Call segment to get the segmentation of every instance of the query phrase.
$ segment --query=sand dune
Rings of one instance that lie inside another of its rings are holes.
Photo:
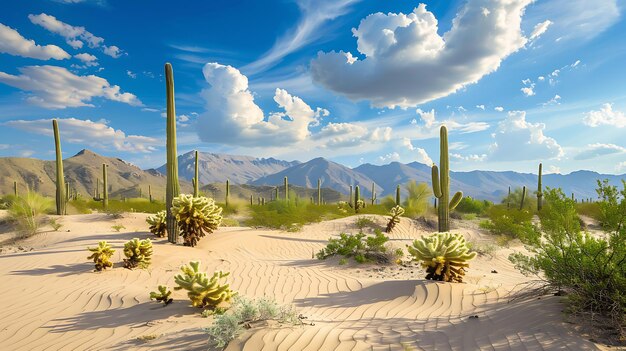
[[[205,238],[194,248],[170,245],[163,239],[155,240],[153,265],[147,270],[126,270],[118,264],[114,269],[98,273],[93,272],[85,248],[105,239],[116,248],[115,262],[121,262],[123,243],[133,237],[153,237],[146,230],[144,214],[127,214],[120,220],[101,214],[60,217],[62,232],[45,232],[19,244],[31,251],[0,254],[0,278],[4,285],[0,306],[0,350],[207,350],[206,337],[201,329],[210,325],[211,320],[200,317],[198,309],[190,307],[183,292],[174,292],[175,303],[165,307],[149,300],[148,295],[159,284],[174,286],[174,278],[179,266],[191,260],[201,260],[206,271],[229,270],[232,288],[247,297],[271,296],[281,303],[293,303],[311,325],[282,328],[264,325],[253,328],[229,345],[228,350],[492,350],[596,350],[597,346],[577,335],[564,322],[558,297],[534,298],[509,302],[508,292],[527,278],[518,273],[506,259],[511,249],[500,249],[493,258],[479,257],[474,261],[462,285],[425,281],[421,270],[410,267],[348,264],[340,267],[336,259],[321,261],[311,258],[312,254],[322,248],[329,237],[343,231],[355,232],[354,217],[308,225],[299,234],[248,228],[220,228],[216,233]],[[410,220],[404,220],[391,235],[391,246],[402,247],[426,232]],[[458,229],[473,241],[490,241],[488,237],[473,229]],[[110,228],[118,222],[127,227],[119,234]],[[137,339],[146,336],[157,337],[145,342]],[[384,219],[373,216],[381,225]]]

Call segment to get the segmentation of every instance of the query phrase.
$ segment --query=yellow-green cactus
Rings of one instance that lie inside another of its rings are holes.
[[[146,217],[146,222],[150,225],[149,229],[151,233],[152,233],[156,236],[161,238],[165,237],[166,233],[166,212],[167,211],[163,210],[158,212],[153,216]]]
[[[124,244],[124,255],[127,257],[124,261],[124,267],[131,269],[136,267],[145,268],[149,266],[151,262],[151,258],[153,253],[153,248],[150,239],[140,240],[136,237]]]
[[[400,222],[400,218],[405,212],[405,211],[401,206],[395,205],[390,211],[390,213],[391,217],[387,225],[386,229],[386,233],[390,233],[396,225]]]
[[[196,197],[186,194],[182,194],[175,198],[173,202],[172,211],[177,221],[181,236],[183,236],[185,246],[195,246],[200,238],[205,236],[207,233],[211,233],[218,228],[222,219],[222,208],[216,205],[213,199],[205,197]]]
[[[464,237],[460,234],[444,233],[437,233],[430,236],[415,240],[412,247],[408,246],[408,251],[414,258],[414,260],[421,261],[422,267],[426,269],[427,274],[426,279],[436,280],[450,282],[461,282],[465,272],[465,268],[469,267],[468,261],[472,259],[476,256],[476,252],[471,252]]]
[[[173,289],[178,290],[184,289],[187,290],[189,299],[194,307],[208,308],[214,308],[223,302],[228,302],[237,294],[230,289],[229,285],[221,280],[228,276],[228,272],[225,273],[221,271],[215,272],[211,278],[208,278],[207,274],[198,270],[200,262],[192,262],[181,267],[182,274],[175,275],[175,282],[179,285]]]
[[[174,300],[169,296],[173,293],[166,287],[168,286],[159,285],[158,288],[158,292],[150,292],[150,299],[153,300],[153,299],[159,302],[163,302],[165,306],[169,304]]]
[[[95,268],[97,271],[101,271],[105,269],[114,266],[110,259],[115,251],[106,241],[99,241],[98,247],[92,248],[86,248],[93,254],[86,258],[92,260],[95,264]]]

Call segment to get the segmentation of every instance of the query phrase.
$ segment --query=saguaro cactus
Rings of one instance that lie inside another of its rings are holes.
[[[102,196],[103,208],[105,211],[108,207],[108,193],[107,172],[107,166],[106,164],[102,164],[103,182],[103,192]]]
[[[151,203],[153,202],[151,189],[151,185],[148,185],[148,189],[149,201]]]
[[[57,119],[53,119],[53,129],[55,142],[56,160],[56,211],[57,215],[64,215],[66,212],[66,203],[65,184],[63,168],[63,164],[59,131]]]
[[[170,63],[165,63],[166,92],[166,110],[167,114],[166,131],[167,170],[166,199],[166,221],[167,225],[168,241],[172,243],[176,243],[178,237],[179,231],[176,219],[172,212],[172,203],[174,198],[180,195],[180,186],[178,176],[177,147],[176,138],[176,120],[173,71]]]
[[[396,206],[400,206],[401,204],[401,200],[400,185],[397,185],[396,190]]]
[[[321,179],[318,178],[317,189],[318,189],[317,194],[317,204],[318,206],[321,205]]]
[[[434,196],[439,199],[438,214],[438,232],[449,232],[449,212],[457,206],[463,197],[463,193],[460,191],[456,193],[450,201],[449,198],[449,180],[450,182],[449,173],[448,135],[446,126],[441,126],[440,131],[440,161],[441,173],[435,164],[432,167],[432,184]]]
[[[285,201],[289,201],[288,181],[288,177],[286,175],[284,178],[285,200]]]
[[[17,197],[18,195],[18,190],[17,181],[14,181],[14,196]]]
[[[541,212],[542,206],[542,196],[543,198],[542,189],[542,163],[539,164],[538,181],[537,200],[537,210]]]
[[[508,189],[507,204],[507,209],[511,208],[510,207],[510,200],[511,192],[511,188],[509,185]]]
[[[371,198],[371,205],[374,205],[376,200],[376,193],[375,188],[375,184],[373,181],[372,185]]]
[[[349,203],[350,207],[353,207],[353,187],[351,184],[350,186]]]
[[[527,187],[523,186],[521,199],[520,204],[520,210],[524,209],[523,208],[526,194],[526,188]]]
[[[279,197],[279,189],[277,185],[275,188],[275,199],[273,200],[277,201]]]
[[[199,174],[198,155],[198,151],[195,151],[195,162],[194,181],[194,197],[198,197],[199,195]]]
[[[356,213],[358,213],[360,209],[360,192],[359,185],[356,185],[355,188],[354,204],[355,204],[354,208]]]
[[[225,205],[227,206],[229,205],[230,189],[230,184],[229,179],[226,180],[225,197]]]

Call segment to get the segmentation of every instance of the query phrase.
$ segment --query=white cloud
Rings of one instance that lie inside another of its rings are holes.
[[[383,163],[387,163],[400,160],[400,155],[396,152],[392,152],[394,153],[389,153],[383,156],[379,156],[379,161]]]
[[[560,95],[556,94],[553,98],[542,104],[543,106],[554,105],[559,105],[560,103],[561,98]]]
[[[548,28],[553,22],[549,20],[546,20],[546,21],[536,24],[531,34],[530,39],[531,40],[537,39],[539,37],[546,32]]]
[[[432,127],[435,122],[435,110],[433,109],[430,111],[425,112],[420,109],[416,109],[416,113],[420,115],[420,118],[424,121],[425,127],[430,128]]]
[[[361,0],[295,0],[302,14],[301,19],[298,23],[295,29],[290,30],[283,37],[279,38],[270,50],[263,54],[261,58],[254,62],[244,67],[243,71],[249,74],[254,74],[265,70],[272,67],[286,56],[322,37],[325,33],[323,25],[328,22],[347,13],[350,6]]]
[[[371,131],[365,126],[353,123],[328,123],[317,133],[312,137],[316,140],[321,140],[321,148],[343,148],[359,146],[365,143],[383,143],[387,142],[391,139],[392,129],[389,127],[377,127]]]
[[[30,14],[28,17],[33,24],[38,25],[53,33],[57,34],[63,37],[70,46],[75,49],[79,49],[83,47],[85,42],[91,48],[102,48],[104,53],[112,57],[116,58],[121,55],[121,50],[116,46],[109,46],[103,45],[105,39],[94,35],[81,26],[73,26],[59,20],[56,17],[42,13],[38,15]]]
[[[21,75],[11,75],[0,71],[0,82],[22,90],[30,92],[26,100],[30,103],[46,108],[55,109],[63,109],[68,107],[95,106],[89,103],[94,97],[99,97],[128,104],[134,106],[142,106],[141,101],[134,95],[130,93],[122,93],[120,87],[116,85],[111,86],[106,79],[93,75],[83,76],[75,75],[64,67],[47,66],[30,66],[19,68]]]
[[[450,143],[449,144],[449,149],[452,150],[461,150],[466,148],[469,146],[465,143],[463,142],[452,142]]]
[[[414,146],[409,138],[403,138],[403,145],[411,151],[415,151],[417,152],[416,159],[417,162],[428,165],[429,166],[435,163],[433,161],[427,153],[423,148],[419,148]]]
[[[575,156],[574,159],[579,160],[586,160],[612,154],[622,153],[626,152],[626,148],[613,144],[608,144],[596,143],[594,144],[589,144],[586,149]]]
[[[531,123],[526,120],[526,111],[509,111],[506,119],[500,122],[496,131],[493,136],[496,141],[491,145],[489,159],[495,161],[507,161],[512,162],[517,161],[544,160],[563,157],[564,153],[561,147],[555,139],[544,135],[545,124],[541,123]]]
[[[85,65],[89,67],[94,66],[98,66],[97,57],[93,55],[86,53],[80,53],[73,56],[83,62]]]
[[[0,53],[6,53],[11,55],[46,60],[52,59],[61,60],[69,58],[69,54],[61,48],[55,45],[47,45],[41,46],[36,44],[34,40],[29,40],[25,38],[14,29],[5,25],[0,22]]]
[[[619,172],[624,171],[622,170],[626,169],[626,161],[622,162],[621,162],[616,165],[616,171]]]
[[[475,105],[477,106],[475,107],[484,111],[485,109],[485,105],[481,105],[483,104],[479,105]]]
[[[581,62],[581,60],[578,60],[576,61],[572,64],[569,66],[572,68],[574,68],[578,66]]]
[[[137,75],[138,74],[131,72],[133,71],[127,70],[126,72],[127,76],[128,76],[133,79],[136,79]]]
[[[495,111],[502,112],[504,111],[504,108],[502,106],[498,106],[494,108]]]
[[[64,119],[59,119],[59,131],[63,142],[82,145],[100,149],[111,149],[134,153],[149,153],[155,151],[157,145],[162,145],[162,142],[157,139],[149,137],[137,135],[128,135],[121,130],[117,130],[107,125],[107,122],[103,120],[99,121],[84,120],[73,118],[66,118]],[[5,125],[32,133],[49,136],[53,135],[51,119],[42,119],[38,120],[17,120],[5,122]]]
[[[626,127],[626,117],[625,113],[617,110],[613,110],[613,106],[609,103],[604,103],[599,111],[589,111],[583,119],[583,123],[589,126],[593,127],[597,127],[601,125],[607,125],[615,127],[620,128]]]
[[[552,165],[550,165],[545,173],[546,174],[561,174],[561,169],[559,167]]]
[[[534,96],[535,94],[534,89],[536,84],[529,79],[525,79],[521,82],[526,86],[524,87],[522,87],[521,90],[524,94],[526,96]]]
[[[520,29],[521,18],[525,8],[532,0],[469,0],[457,15],[450,30],[441,37],[438,33],[438,22],[434,15],[421,3],[411,14],[377,13],[367,16],[353,32],[357,39],[357,50],[366,57],[362,60],[350,53],[341,52],[319,53],[317,58],[312,61],[311,70],[314,81],[353,100],[369,100],[375,107],[408,107],[450,95],[469,84],[476,83],[484,76],[498,69],[503,59],[522,48],[527,42]]]
[[[479,132],[486,130],[491,126],[485,122],[473,122],[461,123],[451,119],[439,121],[436,118],[436,114],[434,108],[427,112],[417,108],[416,113],[420,115],[420,119],[425,123],[423,125],[419,125],[416,119],[412,119],[411,123],[414,127],[405,130],[403,135],[405,134],[414,138],[422,138],[435,137],[439,132],[439,127],[442,125],[446,125],[449,131],[463,134]],[[414,134],[416,130],[418,134]]]
[[[450,157],[458,161],[459,161],[481,162],[487,159],[487,154],[480,154],[482,155],[472,154],[464,156],[460,154],[454,153],[450,153]]]
[[[543,76],[539,76],[538,79],[540,81],[544,81],[545,79],[545,77]]]

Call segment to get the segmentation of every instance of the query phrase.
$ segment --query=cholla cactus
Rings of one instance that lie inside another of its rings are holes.
[[[210,280],[207,276],[207,274],[198,270],[200,262],[192,262],[181,267],[182,274],[175,275],[175,282],[179,285],[173,289],[178,290],[184,289],[188,291],[188,296],[191,301],[193,307],[214,308],[223,302],[227,302],[237,294],[229,288],[229,284],[221,283],[221,280],[230,274],[220,271],[214,273]]]
[[[151,243],[150,239],[141,240],[141,241],[137,238],[133,238],[124,245],[124,255],[128,258],[124,260],[124,267],[130,269],[137,267],[144,268],[148,267],[151,262],[151,257],[153,253],[152,243]]]
[[[355,202],[355,212],[358,213],[361,209],[365,208],[365,204],[364,200],[360,199]]]
[[[390,233],[396,225],[400,222],[400,218],[405,212],[405,210],[400,206],[396,205],[391,209],[389,213],[391,217],[387,225],[386,229],[386,233]]]
[[[409,253],[414,256],[414,260],[420,260],[422,267],[426,269],[427,274],[426,279],[436,280],[450,282],[461,282],[465,272],[464,268],[470,267],[467,262],[476,256],[476,252],[471,252],[464,237],[460,234],[444,233],[437,233],[430,236],[415,240],[412,247],[408,247]]]
[[[185,246],[195,246],[200,237],[204,237],[206,232],[211,233],[217,229],[222,219],[222,208],[216,205],[214,199],[203,197],[196,197],[186,194],[182,194],[173,200],[172,211],[177,221],[181,236],[183,236]]]
[[[95,264],[96,271],[101,271],[105,269],[114,266],[110,259],[115,251],[106,241],[99,241],[98,247],[92,248],[87,248],[92,254],[86,259],[92,259]]]
[[[163,302],[165,306],[169,304],[174,300],[169,296],[173,293],[166,287],[168,286],[159,285],[158,288],[158,292],[150,292],[150,299],[153,300],[153,299],[159,302]]]
[[[161,238],[165,237],[167,228],[166,223],[166,212],[167,211],[163,210],[158,212],[153,216],[147,217],[146,222],[150,225],[149,229],[151,233],[152,233],[156,236]]]

